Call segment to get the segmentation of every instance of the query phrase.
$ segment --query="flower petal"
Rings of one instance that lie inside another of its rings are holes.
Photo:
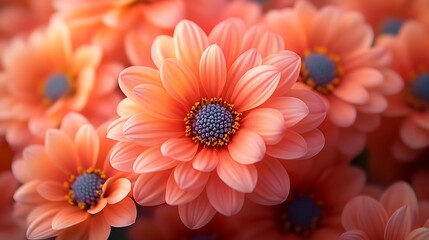
[[[255,166],[251,164],[249,165],[244,165],[237,162],[231,158],[229,152],[225,151],[220,151],[219,156],[220,160],[217,167],[217,172],[220,178],[226,184],[230,187],[240,192],[247,193],[251,192],[254,190],[257,180],[257,171]]]
[[[218,45],[214,44],[208,47],[202,54],[200,63],[199,68],[200,80],[207,97],[216,97],[220,96],[223,91],[226,81],[227,70],[226,65],[225,58],[223,54],[222,49]]]
[[[241,209],[244,203],[244,193],[236,191],[225,184],[216,174],[212,174],[212,176],[209,180],[207,187],[207,196],[212,206],[220,213],[226,216],[231,216],[237,214]]]
[[[370,240],[366,233],[360,230],[356,229],[352,229],[345,232],[340,236],[340,240]]]
[[[175,181],[181,189],[188,190],[194,190],[204,188],[207,182],[210,175],[209,173],[196,170],[192,167],[192,162],[186,162],[180,164],[174,169],[174,173],[173,173]]]
[[[344,81],[339,84],[335,89],[333,92],[333,94],[342,100],[349,103],[354,104],[362,104],[366,103],[369,99],[369,94],[367,90],[363,87],[360,85],[355,83],[350,80],[351,81]]]
[[[236,161],[241,164],[252,164],[261,161],[265,154],[266,148],[265,142],[261,136],[254,132],[243,129],[240,129],[234,136],[231,142],[227,146],[230,156]]]
[[[163,156],[171,158],[175,160],[182,161],[188,161],[192,160],[197,152],[198,148],[198,144],[194,143],[189,137],[183,137],[179,138],[173,138],[169,139],[162,144],[160,149]]]
[[[89,125],[84,125],[80,128],[76,134],[74,141],[76,145],[79,158],[81,166],[85,169],[90,168],[94,168],[98,158],[99,148],[99,141],[98,136],[95,130],[92,126],[88,124]]]
[[[124,135],[124,131],[123,130],[125,122],[130,118],[128,117],[121,117],[117,119],[116,118],[113,122],[112,121],[108,127],[107,137],[114,140],[119,141],[127,141],[127,140]]]
[[[153,84],[161,87],[162,85],[160,79],[160,74],[158,70],[152,68],[141,66],[132,66],[125,69],[119,74],[118,83],[120,88],[125,95],[130,98],[133,98],[133,91],[132,93],[133,88],[140,84],[144,84],[145,83],[149,84]]]
[[[123,199],[130,193],[131,189],[131,183],[129,179],[124,178],[121,178],[117,179],[111,179],[113,180],[109,182],[107,186],[107,182],[105,183],[106,187],[106,191],[104,192],[102,197],[107,199],[107,203],[110,204],[115,204]]]
[[[134,223],[136,219],[137,215],[137,211],[136,206],[132,199],[128,197],[127,197],[122,200],[121,201],[111,205],[109,205],[103,210],[103,214],[107,222],[110,225],[114,227],[123,227],[128,226]]]
[[[209,201],[206,194],[200,194],[197,198],[190,202],[186,204],[178,206],[178,210],[180,218],[185,226],[191,229],[197,229],[207,224],[216,214],[216,210],[212,206]]]
[[[284,42],[281,36],[276,33],[269,31],[266,26],[262,25],[254,25],[246,32],[243,38],[242,48],[245,49],[256,48],[261,55],[265,57],[271,54],[284,50]]]
[[[412,214],[413,214],[413,219],[417,218],[418,212],[418,202],[415,194],[413,189],[409,184],[405,182],[399,181],[389,186],[383,193],[380,199],[380,203],[384,206],[388,215],[392,215],[395,211],[403,206],[408,205]]]
[[[298,98],[294,97],[277,97],[271,99],[264,104],[263,103],[263,107],[272,108],[278,110],[282,113],[284,121],[284,128],[288,128],[292,127],[305,118],[309,115],[309,110],[305,102]]]
[[[269,99],[277,87],[280,79],[280,73],[276,67],[268,65],[264,65],[253,68],[244,74],[237,83],[232,94],[232,101],[236,107],[238,112],[243,112],[248,110],[259,106]]]
[[[323,132],[318,129],[314,129],[310,131],[302,134],[302,136],[305,140],[307,145],[307,153],[303,156],[300,158],[305,159],[312,158],[321,152],[325,145],[325,138]]]
[[[219,161],[219,157],[217,151],[214,150],[210,148],[202,148],[196,155],[192,163],[193,163],[193,167],[197,170],[204,172],[210,172],[214,170],[216,168]]]
[[[420,127],[414,122],[410,119],[406,119],[408,120],[405,120],[400,129],[400,136],[403,142],[408,146],[413,149],[420,149],[428,146],[429,144],[429,131]]]
[[[135,161],[133,167],[134,172],[137,173],[145,173],[156,172],[166,170],[171,168],[177,165],[177,161],[167,157],[164,157],[161,153],[159,147],[153,147],[148,149],[147,149],[140,154]]]
[[[106,221],[104,216],[100,214],[99,216],[96,216],[92,218],[88,228],[89,232],[89,238],[87,239],[108,239],[109,236],[111,231],[111,227],[109,223]]]
[[[151,173],[144,173],[140,174],[135,183],[133,189],[133,196],[136,201],[139,205],[146,206],[154,206],[159,205],[165,203],[165,199],[166,183],[168,178],[170,174],[170,171],[162,171],[155,174]]]
[[[286,130],[283,139],[278,143],[274,145],[268,145],[266,153],[273,157],[284,159],[297,159],[302,157],[306,155],[308,151],[307,141],[299,134],[291,130]]]
[[[190,202],[196,198],[200,195],[204,188],[200,188],[193,190],[187,190],[181,189],[174,179],[174,173],[170,174],[169,178],[167,182],[165,198],[165,202],[170,205],[180,205],[185,204]]]
[[[45,239],[49,238],[54,237],[58,234],[58,231],[54,230],[52,227],[51,222],[54,217],[57,214],[58,210],[57,208],[55,209],[46,209],[46,211],[40,212],[40,213],[37,218],[30,222],[27,229],[27,238],[32,239]]]
[[[278,143],[283,137],[284,125],[285,120],[282,113],[276,109],[268,108],[259,108],[252,111],[241,121],[241,125],[242,129],[247,129],[257,133],[257,134],[261,136],[266,144],[270,145]]]
[[[49,129],[46,134],[45,145],[50,159],[58,168],[63,169],[64,172],[70,173],[77,170],[78,156],[74,143],[66,133],[56,129]]]
[[[50,201],[62,201],[64,200],[67,193],[66,188],[65,190],[64,185],[58,182],[50,181],[44,181],[39,183],[36,187],[37,188],[37,192],[44,198]]]
[[[406,238],[406,240],[424,240],[429,238],[429,228],[425,227],[421,227],[423,228],[419,228],[415,229],[408,234]]]
[[[155,38],[155,39],[152,44],[151,51],[151,56],[153,61],[157,67],[159,69],[160,69],[164,60],[168,58],[175,58],[175,50],[174,41],[172,37],[165,35],[160,35]]]
[[[57,230],[62,230],[70,227],[80,223],[88,219],[89,215],[87,212],[83,211],[79,208],[73,206],[69,206],[69,207],[64,208],[59,211],[52,220],[52,229]]]
[[[333,97],[329,98],[329,104],[330,104],[328,112],[329,119],[336,125],[346,128],[346,127],[350,127],[355,121],[357,114],[356,108],[352,105],[336,98]]]
[[[409,206],[405,205],[394,212],[387,223],[384,234],[384,239],[389,240],[400,240],[405,239],[406,235],[411,231],[412,227],[412,214],[410,210]]]
[[[145,149],[144,147],[141,147],[134,143],[124,142],[118,142],[114,147],[113,145],[112,151],[110,155],[110,162],[113,168],[114,168],[120,171],[127,172],[133,172],[133,165],[137,158]]]

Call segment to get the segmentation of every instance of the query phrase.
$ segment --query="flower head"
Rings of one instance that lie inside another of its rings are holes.
[[[127,68],[120,74],[119,85],[127,97],[120,103],[117,110],[120,116],[109,128],[108,137],[119,141],[112,153],[111,162],[114,167],[126,171],[141,173],[134,189],[134,197],[140,205],[154,205],[166,202],[171,205],[179,205],[179,212],[182,220],[188,227],[197,228],[207,223],[217,211],[225,215],[234,215],[241,209],[246,194],[254,193],[257,202],[271,203],[285,200],[288,189],[278,187],[288,185],[287,173],[280,166],[279,160],[264,160],[266,155],[287,159],[308,158],[318,153],[323,146],[325,140],[317,127],[324,118],[324,103],[311,91],[293,88],[299,73],[300,59],[295,53],[283,50],[283,40],[260,25],[247,29],[241,20],[229,19],[216,26],[208,36],[195,23],[185,20],[178,23],[173,36],[159,36],[152,45],[152,57],[157,69],[136,66]]]
[[[27,237],[31,239],[47,238],[57,236],[67,238],[79,236],[86,239],[107,239],[110,233],[110,226],[119,227],[127,226],[135,222],[136,216],[136,206],[130,197],[131,183],[127,177],[131,177],[112,168],[109,163],[109,152],[114,142],[105,138],[106,132],[106,125],[102,125],[96,130],[81,115],[70,113],[64,117],[60,129],[51,129],[47,131],[45,145],[31,145],[24,149],[22,158],[15,161],[13,165],[13,173],[23,184],[15,193],[14,197],[19,212],[26,212],[27,232]]]

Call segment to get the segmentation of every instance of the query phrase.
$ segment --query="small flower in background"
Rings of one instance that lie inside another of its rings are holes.
[[[152,47],[152,57],[158,69],[136,66],[127,68],[120,74],[119,81],[120,87],[127,97],[118,106],[119,118],[113,122],[107,136],[120,142],[114,148],[111,160],[112,165],[119,170],[140,173],[134,189],[135,200],[142,205],[157,205],[165,202],[171,205],[178,205],[180,217],[189,228],[199,228],[209,222],[217,211],[228,217],[239,212],[244,202],[245,196],[255,191],[256,202],[281,202],[287,197],[287,188],[278,188],[279,192],[270,192],[266,185],[283,186],[288,184],[287,173],[280,166],[279,160],[264,160],[265,154],[284,159],[299,159],[314,156],[323,147],[324,139],[317,127],[325,118],[324,104],[313,92],[300,89],[292,89],[299,73],[300,59],[296,54],[283,50],[282,39],[258,25],[248,29],[240,19],[229,19],[217,25],[208,36],[194,22],[182,21],[177,25],[173,36],[158,36]]]
[[[419,204],[427,206],[427,203],[418,201],[412,188],[406,182],[396,182],[386,189],[379,200],[366,196],[359,196],[350,200],[344,208],[342,215],[342,224],[347,231],[341,235],[341,240],[358,239],[416,239],[427,239],[429,236],[429,207],[422,208]]]
[[[397,93],[402,87],[400,77],[388,68],[390,60],[386,50],[382,48],[372,46],[373,34],[361,15],[355,12],[345,12],[334,6],[323,7],[319,10],[306,1],[298,1],[293,8],[287,8],[280,10],[273,10],[267,13],[263,21],[269,28],[282,35],[286,49],[293,51],[300,55],[302,59],[300,81],[304,83],[308,89],[312,89],[323,98],[327,106],[327,117],[321,128],[326,138],[326,146],[324,151],[329,151],[333,146],[348,161],[363,151],[366,143],[366,134],[376,129],[379,125],[381,113],[387,108],[387,101],[385,96]]]
[[[0,129],[5,130],[7,140],[12,147],[19,150],[28,144],[42,142],[47,129],[57,127],[65,114],[71,111],[81,112],[94,124],[98,125],[115,115],[114,107],[122,97],[116,89],[116,78],[123,66],[112,62],[103,63],[100,49],[96,46],[80,46],[75,48],[71,42],[69,29],[60,20],[54,19],[46,29],[34,31],[28,38],[18,38],[13,40],[2,56],[4,70],[0,77],[0,85],[4,87],[1,91],[3,94],[0,100],[0,121],[6,125]]]
[[[17,211],[26,214],[27,232],[27,238],[34,239],[43,239],[57,236],[66,239],[107,239],[110,233],[110,226],[123,227],[133,224],[136,218],[136,206],[130,196],[132,175],[119,172],[111,167],[109,163],[109,153],[114,142],[106,138],[106,123],[96,130],[82,116],[75,113],[70,113],[64,117],[60,129],[51,129],[47,131],[45,145],[29,145],[23,152],[23,157],[13,162],[13,172],[16,178],[24,184],[14,193],[14,198],[17,203]]]

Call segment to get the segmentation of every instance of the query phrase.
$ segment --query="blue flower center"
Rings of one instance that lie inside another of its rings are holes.
[[[320,205],[316,203],[314,199],[307,197],[298,197],[286,202],[283,207],[283,213],[282,218],[283,224],[287,231],[290,232],[301,234],[308,232],[316,228],[320,221],[321,216],[322,212]]]
[[[409,84],[409,94],[407,97],[407,102],[408,102],[410,106],[418,110],[425,110],[429,108],[429,73],[424,73],[417,75]]]
[[[64,74],[60,73],[57,73],[50,76],[45,83],[43,91],[43,95],[45,99],[46,99],[50,102],[54,102],[63,97],[67,95],[71,92],[71,84],[69,77]]]
[[[105,181],[105,176],[103,172],[99,170],[88,170],[75,177],[71,175],[70,182],[71,184],[67,183],[65,184],[69,191],[67,198],[70,204],[75,205],[84,210],[88,210],[91,206],[95,206],[100,198],[102,193],[102,187]]]
[[[320,92],[325,94],[333,90],[339,82],[339,77],[341,74],[341,69],[337,63],[338,61],[338,57],[324,53],[324,52],[315,51],[305,55],[303,61],[301,70],[301,74],[304,83],[315,89]]]
[[[400,19],[395,17],[391,17],[393,18],[389,18],[385,21],[383,23],[381,26],[380,32],[383,34],[387,34],[396,35],[398,34],[401,27],[403,23],[403,20]]]
[[[187,136],[191,136],[194,141],[209,147],[220,147],[227,144],[232,136],[239,128],[240,113],[233,111],[233,105],[227,103],[221,99],[213,98],[210,99],[204,98],[199,102],[195,103],[185,119],[186,127],[185,132]]]

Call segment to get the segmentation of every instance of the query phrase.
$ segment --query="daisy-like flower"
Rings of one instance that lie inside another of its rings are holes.
[[[333,239],[337,239],[343,231],[340,218],[344,205],[351,199],[361,193],[365,184],[365,174],[359,169],[354,167],[344,166],[336,166],[328,167],[320,165],[312,160],[303,160],[304,166],[298,163],[291,169],[285,164],[286,168],[290,174],[291,182],[291,191],[287,200],[279,205],[271,206],[257,206],[254,204],[245,205],[242,212],[233,218],[238,224],[239,230],[234,231],[233,239],[271,239],[275,240],[286,239],[296,240],[303,239],[326,240]],[[315,163],[316,165],[316,170],[313,169]]]
[[[109,128],[108,137],[120,141],[114,148],[111,158],[112,166],[120,170],[140,173],[134,189],[134,197],[140,205],[155,205],[166,202],[171,205],[179,205],[180,218],[189,228],[198,228],[206,224],[217,212],[229,216],[239,212],[246,196],[252,195],[252,200],[264,204],[273,204],[283,201],[287,197],[288,181],[287,174],[277,159],[264,159],[265,154],[284,159],[297,159],[310,157],[318,153],[324,144],[323,134],[316,128],[325,118],[325,108],[320,98],[311,91],[293,88],[299,74],[300,60],[295,53],[283,50],[283,39],[261,26],[253,26],[248,30],[240,19],[229,19],[218,24],[208,36],[193,22],[186,20],[179,22],[173,36],[159,36],[152,45],[152,57],[157,69],[137,66],[127,68],[119,75],[119,85],[127,97],[119,105],[117,111],[120,116]]]
[[[109,153],[114,142],[106,138],[106,123],[95,130],[82,116],[75,113],[70,113],[64,117],[60,129],[51,129],[47,131],[45,145],[31,145],[24,149],[22,159],[17,159],[13,164],[13,172],[16,178],[24,184],[14,193],[18,215],[26,215],[27,229],[27,239],[44,239],[57,236],[62,239],[107,239],[110,233],[110,226],[121,227],[133,224],[136,218],[136,206],[130,196],[131,184],[128,174],[119,172],[111,167],[109,161]]]
[[[399,122],[397,127],[390,130],[397,134],[391,138],[391,150],[395,158],[402,160],[412,160],[419,156],[422,150],[429,147],[429,56],[429,46],[426,44],[429,39],[429,33],[424,26],[416,22],[407,22],[396,37],[388,36],[380,38],[377,44],[388,48],[393,57],[392,68],[401,75],[405,86],[401,92],[388,98],[389,102],[389,107],[385,114],[393,121]]]
[[[116,63],[108,62],[101,62],[102,55],[99,47],[86,45],[74,48],[70,36],[69,30],[60,20],[54,19],[46,29],[34,31],[28,38],[18,38],[13,41],[2,56],[4,70],[0,75],[0,85],[4,86],[2,98],[0,100],[0,121],[5,123],[1,133],[6,134],[7,141],[14,147],[19,149],[30,143],[41,142],[47,129],[57,127],[65,114],[71,111],[79,112],[85,115],[93,124],[97,125],[112,117],[115,113],[113,106],[117,105],[122,97],[117,89],[116,80],[122,66]],[[25,65],[25,72],[21,69]]]
[[[345,9],[358,11],[364,16],[366,21],[370,24],[376,34],[383,34],[396,35],[399,31],[401,27],[406,21],[413,20],[422,22],[427,26],[429,26],[429,18],[427,14],[429,10],[429,2],[426,0],[415,0],[411,1],[405,0],[397,0],[393,1],[389,0],[379,0],[375,1],[371,0],[351,0],[347,1],[337,0],[335,2],[341,7]]]
[[[372,239],[376,240],[391,239],[423,240],[429,238],[429,211],[422,211],[422,204],[418,202],[413,190],[406,182],[396,182],[386,189],[379,200],[366,196],[358,196],[349,201],[344,208],[342,215],[342,224],[346,231],[341,235],[341,239],[345,240],[354,239],[359,240]]]
[[[351,159],[363,150],[366,140],[366,133],[375,130],[380,120],[380,115],[387,107],[387,101],[385,95],[396,93],[400,90],[402,86],[400,78],[397,74],[387,68],[390,60],[386,50],[379,47],[372,47],[373,35],[370,27],[364,21],[361,15],[355,12],[345,12],[333,6],[324,7],[319,10],[306,1],[298,1],[294,7],[280,10],[273,10],[267,13],[263,22],[271,29],[281,34],[284,40],[285,48],[293,51],[300,55],[302,59],[300,81],[304,83],[308,89],[312,89],[324,99],[327,105],[327,117],[321,128],[325,135],[327,144],[334,147],[342,154]]]

